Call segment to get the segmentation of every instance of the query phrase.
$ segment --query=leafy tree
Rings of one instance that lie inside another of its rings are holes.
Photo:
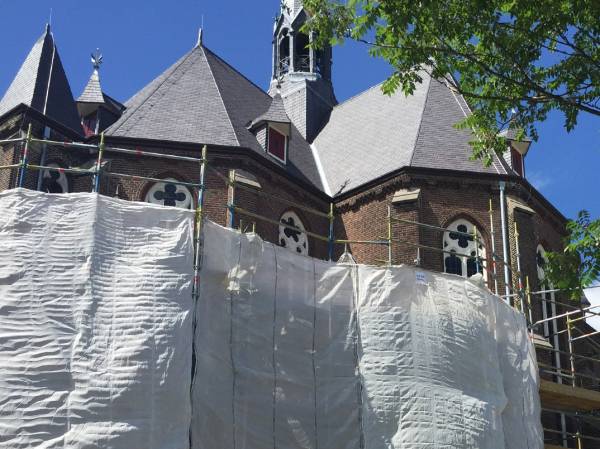
[[[548,263],[545,267],[546,280],[556,288],[563,290],[569,290],[573,299],[578,299],[582,297],[582,290],[600,278],[600,220],[592,221],[588,212],[582,210],[577,219],[568,223],[567,228],[570,234],[565,244],[564,252],[547,253]]]
[[[503,153],[507,145],[498,133],[510,126],[520,131],[516,137],[538,139],[535,123],[545,119],[551,110],[563,112],[566,129],[570,131],[576,125],[578,114],[583,111],[600,117],[600,2],[596,0],[377,0],[305,0],[304,4],[311,17],[306,26],[317,37],[315,45],[320,47],[327,42],[334,44],[350,39],[368,44],[372,55],[386,60],[395,70],[383,85],[383,91],[389,94],[400,88],[406,95],[411,94],[426,72],[466,98],[473,113],[459,125],[473,129],[477,138],[472,142],[474,156],[491,162],[491,150]]]
[[[472,129],[475,137],[472,142],[473,156],[489,164],[494,152],[506,152],[506,143],[502,135],[509,127],[518,130],[515,139],[537,139],[536,123],[545,120],[552,110],[563,113],[565,129],[570,132],[576,125],[578,116],[582,111],[600,117],[600,0],[303,0],[310,17],[305,27],[317,37],[312,45],[337,44],[349,38],[367,45],[372,56],[385,59],[394,70],[383,86],[384,93],[390,94],[399,89],[406,95],[411,95],[426,74],[465,97],[473,113],[457,126]],[[568,224],[570,236],[564,253],[550,255],[549,276],[557,288],[573,288],[578,292],[599,277],[600,249],[598,245],[599,221],[592,222],[586,212],[582,212],[577,220]]]

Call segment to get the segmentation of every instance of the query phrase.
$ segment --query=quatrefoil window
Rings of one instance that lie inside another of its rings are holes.
[[[466,277],[470,277],[478,273],[482,273],[485,279],[487,274],[483,268],[483,263],[485,263],[486,255],[485,247],[479,238],[476,246],[473,234],[474,230],[474,225],[465,219],[460,219],[455,221],[448,226],[449,231],[444,232],[443,242],[444,254],[444,272],[454,274]]]
[[[279,244],[283,247],[287,248],[299,254],[308,255],[309,246],[306,233],[302,232],[306,229],[302,222],[296,213],[292,211],[287,211],[280,217],[279,234]]]
[[[150,203],[158,204],[166,206],[177,207],[189,209],[192,204],[192,196],[189,190],[184,186],[177,184],[175,179],[169,178],[163,182],[154,184],[149,190],[146,196],[146,201]]]
[[[44,170],[42,173],[42,178],[41,191],[48,193],[69,193],[69,183],[67,178],[64,172],[60,172],[53,170]],[[45,166],[55,168],[61,168],[57,163],[49,163]]]

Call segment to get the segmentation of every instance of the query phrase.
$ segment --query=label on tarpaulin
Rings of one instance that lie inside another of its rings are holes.
[[[423,272],[417,272],[415,273],[416,277],[416,280],[417,284],[428,285],[427,279],[426,278],[426,274]]]

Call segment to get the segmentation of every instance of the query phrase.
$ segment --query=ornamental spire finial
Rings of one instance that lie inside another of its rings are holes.
[[[103,55],[101,54],[99,49],[97,48],[95,52],[91,54],[91,60],[94,70],[98,70],[103,61]]]
[[[198,33],[198,37],[196,46],[199,47],[201,47],[203,44],[203,29],[204,28],[200,27]]]

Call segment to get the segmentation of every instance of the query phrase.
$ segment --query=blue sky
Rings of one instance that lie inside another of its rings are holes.
[[[203,21],[205,44],[261,87],[267,88],[271,71],[271,43],[273,19],[278,10],[279,0],[207,0],[147,1],[133,0],[84,2],[80,0],[32,1],[12,0],[0,0],[0,94],[4,93],[30,48],[42,32],[52,10],[52,28],[75,98],[79,95],[91,72],[90,53],[99,46],[104,56],[101,78],[104,90],[111,96],[124,101],[172,64],[195,44],[198,30]],[[561,116],[556,114],[539,126],[540,138],[533,146],[526,160],[527,177],[565,216],[574,217],[580,209],[587,209],[596,217],[600,217],[600,118],[581,113],[578,127],[569,134],[563,129]],[[365,46],[348,43],[334,50],[334,85],[338,100],[342,101],[382,81],[391,71],[383,61],[369,57]]]

